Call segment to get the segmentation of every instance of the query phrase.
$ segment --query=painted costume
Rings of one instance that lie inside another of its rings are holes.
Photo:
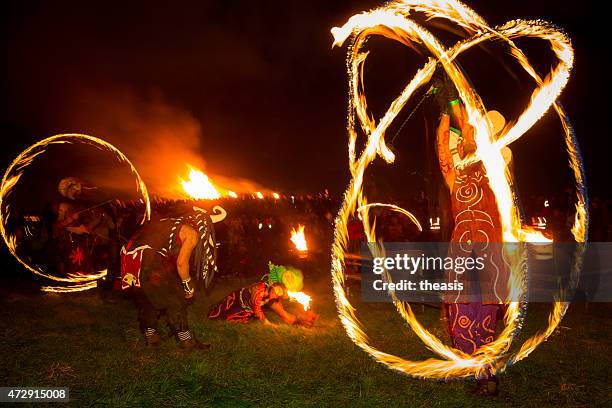
[[[225,320],[243,323],[246,323],[255,318],[259,320],[264,320],[265,318],[262,308],[268,302],[266,297],[268,285],[264,282],[258,282],[251,285],[232,292],[228,295],[218,304],[211,309],[207,317],[212,320]]]
[[[458,170],[457,166],[467,148],[462,131],[451,126],[449,117],[449,132],[438,133],[438,156],[441,170],[447,181],[452,179],[451,200],[451,209],[454,222],[448,256],[453,257],[483,257],[485,267],[481,270],[474,269],[459,273],[453,269],[445,270],[447,282],[459,281],[463,283],[464,290],[445,297],[445,303],[451,337],[455,348],[471,354],[485,344],[492,342],[495,337],[496,322],[503,317],[504,307],[503,303],[506,297],[510,269],[503,258],[502,247],[503,238],[500,218],[494,194],[490,186],[483,164],[479,162]],[[482,378],[490,377],[488,373],[484,373]],[[457,99],[450,104],[458,103]]]
[[[464,290],[446,299],[447,302],[456,302],[463,303],[477,301],[487,304],[496,304],[503,303],[507,293],[507,284],[509,277],[509,269],[503,258],[501,249],[502,233],[499,213],[496,204],[495,198],[484,169],[480,162],[460,171],[455,170],[455,176],[451,200],[451,212],[454,219],[454,227],[450,241],[449,257],[481,257],[485,259],[484,269],[459,273],[454,270],[448,270],[446,276],[449,282],[457,280],[463,283]],[[464,273],[472,273],[471,277],[465,276]]]

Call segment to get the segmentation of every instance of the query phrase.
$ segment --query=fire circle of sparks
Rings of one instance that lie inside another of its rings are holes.
[[[7,223],[11,215],[11,207],[7,200],[23,175],[27,167],[33,164],[35,160],[44,154],[49,146],[67,144],[83,143],[112,153],[119,162],[129,165],[131,172],[136,177],[136,190],[141,194],[145,209],[141,222],[143,223],[150,218],[150,202],[146,186],[135,167],[123,153],[111,144],[99,138],[82,134],[59,134],[40,141],[29,147],[16,157],[6,171],[3,177],[0,192],[0,232],[4,241],[12,255],[27,269],[35,274],[57,282],[68,284],[67,286],[46,286],[41,289],[45,291],[62,293],[88,290],[97,286],[97,280],[105,276],[108,271],[104,270],[89,274],[72,274],[65,277],[55,276],[45,272],[40,267],[31,265],[18,254],[16,236],[7,230]]]
[[[492,28],[475,12],[460,2],[452,0],[401,0],[351,17],[344,26],[333,28],[334,46],[341,46],[349,37],[353,39],[348,51],[347,64],[349,80],[348,145],[351,179],[335,222],[335,235],[332,250],[332,279],[339,317],[350,339],[377,361],[396,371],[419,378],[443,378],[479,375],[485,370],[499,372],[526,357],[553,333],[569,306],[568,302],[554,301],[547,326],[526,340],[515,350],[510,353],[510,346],[523,325],[526,302],[506,301],[505,327],[498,337],[480,348],[472,356],[445,345],[419,323],[408,303],[399,301],[394,292],[390,291],[396,309],[427,348],[442,357],[418,361],[410,361],[373,347],[355,314],[356,310],[349,300],[345,288],[344,261],[348,239],[347,223],[350,216],[359,211],[369,243],[377,242],[374,226],[367,215],[369,205],[362,189],[363,179],[366,168],[378,155],[391,165],[395,156],[385,144],[384,136],[387,129],[416,90],[428,83],[439,63],[453,82],[466,109],[469,120],[475,131],[476,153],[463,159],[460,168],[482,160],[499,210],[504,242],[528,242],[545,240],[542,235],[522,225],[512,185],[500,150],[518,139],[540,119],[552,105],[561,122],[565,133],[564,140],[575,182],[576,208],[572,233],[576,242],[584,244],[588,228],[587,198],[582,160],[574,132],[564,111],[556,100],[567,83],[573,62],[573,51],[570,41],[564,34],[547,22],[516,20]],[[483,102],[455,62],[461,53],[484,41],[505,42],[511,54],[537,85],[527,108],[512,125],[507,127],[496,141],[491,141],[492,125],[488,120]],[[364,90],[363,71],[368,52],[362,51],[367,39],[374,35],[383,36],[409,46],[420,44],[431,56],[426,64],[419,70],[377,123],[368,110]],[[531,37],[547,41],[558,61],[544,80],[538,75],[523,52],[512,41],[521,37]],[[411,13],[422,13],[427,19],[442,18],[464,29],[468,37],[447,49],[423,26],[411,19]],[[524,246],[520,246],[511,257],[510,293],[508,299],[524,299],[527,278]],[[575,285],[579,275],[583,245],[578,245],[572,267],[571,283]],[[360,156],[356,156],[357,121],[368,139]],[[381,256],[382,250],[379,246],[374,255]]]

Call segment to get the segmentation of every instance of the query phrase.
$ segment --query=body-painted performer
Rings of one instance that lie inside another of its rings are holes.
[[[494,340],[496,322],[503,317],[504,304],[509,276],[509,270],[503,258],[501,244],[503,240],[500,217],[493,192],[490,187],[484,166],[481,161],[459,170],[457,165],[467,154],[475,152],[474,130],[467,122],[467,114],[456,94],[453,86],[444,84],[446,91],[436,95],[442,111],[437,131],[437,151],[441,171],[451,194],[451,211],[454,221],[449,252],[450,257],[482,257],[486,260],[484,269],[459,273],[454,270],[446,270],[446,278],[449,282],[458,281],[463,283],[464,290],[445,298],[450,334],[455,347],[469,354],[475,353],[478,348]],[[496,395],[498,380],[488,369],[477,380],[476,393],[480,395]],[[491,111],[487,114],[497,134],[504,128],[505,120],[498,112]],[[502,154],[508,163],[512,157],[508,148]]]
[[[150,222],[141,228],[121,250],[122,276],[122,289],[133,289],[139,313],[139,324],[148,345],[157,345],[160,341],[158,323],[160,316],[165,314],[172,334],[175,334],[182,348],[204,348],[205,346],[196,339],[188,324],[187,311],[188,301],[193,298],[197,283],[201,283],[207,288],[216,272],[216,243],[213,224],[224,219],[227,213],[220,206],[215,206],[214,210],[221,213],[210,215],[203,210],[196,207],[186,215],[176,218],[168,218]]]
[[[308,318],[298,317],[286,311],[283,306],[281,301],[288,298],[288,291],[298,292],[302,290],[303,284],[303,276],[301,271],[290,267],[278,266],[269,263],[270,272],[258,282],[232,292],[211,308],[207,318],[214,320],[224,320],[241,323],[247,323],[253,320],[269,323],[263,311],[264,306],[268,307],[278,315],[285,322],[289,324],[311,326],[319,315],[310,314]]]

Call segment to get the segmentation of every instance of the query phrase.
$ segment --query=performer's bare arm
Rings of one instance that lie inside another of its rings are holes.
[[[453,118],[458,125],[462,135],[463,142],[458,145],[458,152],[462,160],[467,155],[475,152],[476,148],[474,137],[474,129],[468,122],[468,118],[466,109],[460,102],[452,106],[452,112]]]
[[[464,158],[467,154],[474,153],[476,149],[476,145],[474,137],[474,128],[468,123],[467,112],[464,106],[460,103],[453,105],[452,110],[453,117],[460,127],[464,141],[459,147],[459,153],[461,158]],[[512,161],[512,151],[507,147],[502,148],[502,155],[507,166],[510,165]]]
[[[59,229],[64,228],[70,232],[80,234],[88,233],[89,229],[83,224],[76,226],[68,226],[75,222],[78,218],[78,214],[71,214],[72,207],[68,204],[64,203],[61,203],[58,208],[58,215],[57,224],[56,224]]]
[[[60,203],[58,207],[58,211],[57,222],[60,223],[66,223],[66,221],[68,221],[69,206],[65,203]],[[72,221],[72,219],[69,220]]]
[[[179,236],[182,243],[177,259],[177,267],[179,275],[184,282],[190,278],[189,263],[191,254],[198,242],[198,236],[196,230],[187,225],[182,225],[179,231]]]
[[[461,102],[457,103],[456,103],[451,106],[451,113],[456,122],[460,129],[464,127],[467,122],[467,113]]]
[[[437,146],[439,163],[445,182],[452,192],[454,180],[454,166],[449,144],[450,118],[448,114],[443,114],[440,121],[437,131]]]
[[[281,303],[277,301],[270,304],[270,308],[281,317],[282,320],[289,324],[293,324],[296,320],[296,316],[286,311],[285,310]]]

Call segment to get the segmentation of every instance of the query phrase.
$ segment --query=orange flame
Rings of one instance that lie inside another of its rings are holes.
[[[288,291],[288,295],[291,300],[300,303],[303,307],[305,312],[306,311],[310,309],[311,296],[308,295],[302,292],[298,292]]]
[[[189,175],[189,179],[187,180],[180,179],[184,192],[191,197],[197,200],[210,199],[217,199],[221,197],[220,193],[205,174],[196,168],[190,167]]]
[[[291,238],[290,238],[293,243],[298,251],[307,251],[308,249],[307,247],[307,243],[304,232],[305,226],[303,225],[299,225],[297,230],[293,228],[292,229],[291,234]]]

